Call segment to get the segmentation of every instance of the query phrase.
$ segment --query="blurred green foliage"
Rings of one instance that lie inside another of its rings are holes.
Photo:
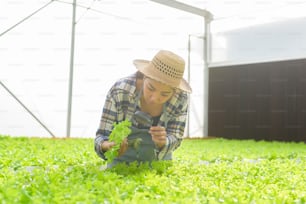
[[[0,204],[13,203],[127,203],[236,203],[306,203],[306,145],[302,143],[271,142],[246,140],[206,139],[183,140],[182,145],[175,151],[173,161],[153,162],[151,166],[146,164],[139,165],[133,164],[126,166],[121,164],[110,170],[105,170],[106,163],[95,154],[93,145],[93,139],[66,139],[16,138],[5,136],[0,136]]]

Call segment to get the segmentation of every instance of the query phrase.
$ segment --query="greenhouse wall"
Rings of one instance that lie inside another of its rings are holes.
[[[306,19],[299,19],[258,26],[237,30],[215,35],[223,38],[223,47],[214,43],[213,54],[214,63],[210,64],[209,73],[209,135],[230,138],[268,140],[297,141],[306,141],[306,93],[305,89],[306,85],[306,29],[305,27]]]
[[[212,33],[212,51],[210,68],[222,65],[237,64],[244,64],[258,62],[277,61],[275,60],[294,59],[305,58],[306,54],[306,18],[299,18],[297,19],[286,20],[277,22],[251,26],[224,32]]]
[[[210,69],[209,100],[209,135],[218,136],[227,138],[246,139],[271,140],[294,141],[306,141],[306,78],[306,59],[300,59],[298,60],[291,60],[239,65],[226,66]]]

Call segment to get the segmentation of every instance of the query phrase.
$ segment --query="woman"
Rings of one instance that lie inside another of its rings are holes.
[[[95,150],[100,157],[105,159],[104,153],[112,148],[115,144],[107,140],[113,128],[113,124],[123,121],[127,119],[132,122],[131,134],[128,137],[121,145],[119,152],[119,156],[107,167],[110,167],[121,162],[129,163],[134,161],[143,162],[157,160],[171,160],[173,151],[180,145],[184,132],[186,122],[188,103],[188,93],[192,93],[189,85],[183,78],[185,63],[183,59],[179,56],[170,51],[160,50],[151,61],[143,60],[134,60],[134,64],[138,71],[134,74],[128,77],[121,79],[114,84],[108,93],[104,106],[99,128],[96,133],[95,144]],[[131,145],[135,140],[139,141],[137,147]]]

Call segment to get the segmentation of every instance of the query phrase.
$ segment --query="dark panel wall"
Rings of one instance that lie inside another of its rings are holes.
[[[209,111],[208,115],[209,125],[208,134],[211,136],[238,139],[274,140],[283,141],[306,141],[306,59],[300,59],[298,60],[282,61],[263,63],[250,64],[219,67],[214,67],[209,69]]]

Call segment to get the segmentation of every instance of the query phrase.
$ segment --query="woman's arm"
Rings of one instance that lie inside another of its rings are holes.
[[[158,159],[163,159],[166,154],[175,150],[179,147],[183,138],[186,124],[188,105],[188,97],[186,94],[182,93],[172,101],[173,105],[170,104],[168,108],[168,115],[169,119],[167,123],[166,134],[167,135],[164,147],[160,149],[158,157]]]
[[[99,127],[96,133],[95,144],[95,150],[99,157],[100,157],[105,160],[106,159],[104,155],[105,152],[113,146],[115,145],[107,141],[113,127],[113,125],[116,121],[117,115],[117,109],[115,103],[114,95],[111,90],[110,90],[106,98],[104,105],[100,122]]]

